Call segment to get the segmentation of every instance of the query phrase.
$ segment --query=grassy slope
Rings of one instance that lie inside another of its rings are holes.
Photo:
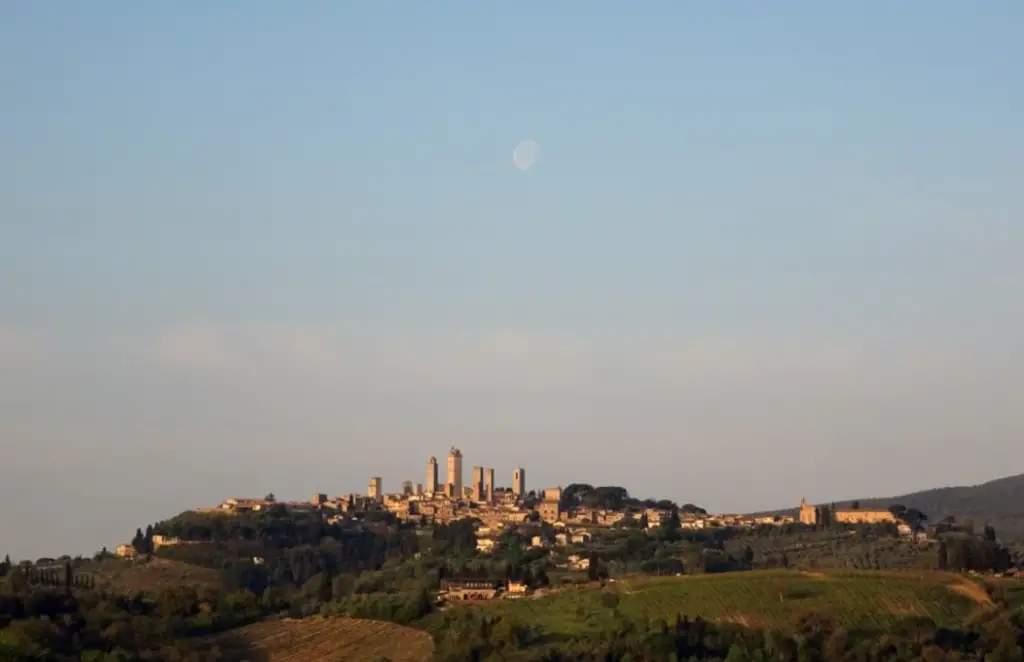
[[[516,601],[503,601],[493,606],[495,610],[524,623],[533,624],[552,634],[573,634],[607,629],[618,613],[629,620],[664,619],[671,622],[677,614],[756,627],[786,628],[805,613],[824,614],[850,629],[877,630],[885,628],[910,615],[928,616],[940,625],[953,625],[984,599],[984,593],[957,576],[934,573],[872,572],[802,573],[794,571],[757,571],[676,578],[640,578],[612,583],[604,589],[572,589],[544,598]],[[610,592],[618,595],[619,603],[615,611],[604,604],[601,594]],[[976,592],[967,596],[971,586]]]
[[[180,562],[154,557],[148,562],[111,559],[91,563],[81,568],[80,572],[88,572],[94,575],[97,587],[129,595],[139,592],[156,593],[167,587],[217,588],[220,584],[220,574],[214,570]]]

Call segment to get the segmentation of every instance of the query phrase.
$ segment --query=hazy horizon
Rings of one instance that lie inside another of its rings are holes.
[[[382,475],[386,491],[425,478],[427,457],[460,447],[466,474],[477,464],[495,468],[501,486],[524,466],[529,489],[581,482],[622,485],[634,495],[694,503],[715,511],[749,512],[843,499],[891,496],[934,487],[975,484],[1024,471],[1024,349],[1021,345],[1024,226],[1024,87],[1018,83],[1024,4],[1003,0],[968,4],[939,0],[923,9],[880,2],[805,6],[590,3],[585,14],[547,5],[275,3],[253,0],[245,4],[9,3],[0,9],[0,213],[0,552],[16,558],[86,553],[129,540],[136,527],[233,496],[297,498],[365,490],[370,476]],[[538,141],[542,155],[533,170],[517,171],[511,151],[526,138]]]

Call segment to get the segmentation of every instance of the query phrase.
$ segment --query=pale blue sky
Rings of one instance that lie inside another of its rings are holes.
[[[1024,365],[1019,334],[1024,315],[1024,164],[1023,5],[1019,0],[837,3],[541,2],[20,2],[0,5],[0,544],[12,556],[87,552],[126,540],[138,525],[231,496],[363,491],[370,475],[383,475],[386,489],[424,478],[426,457],[460,445],[467,468],[483,462],[508,484],[514,465],[526,465],[531,488],[581,481],[622,484],[635,494],[692,501],[714,510],[748,510],[978,481],[1024,471]],[[527,174],[513,168],[510,151],[524,137],[540,142],[540,162]]]

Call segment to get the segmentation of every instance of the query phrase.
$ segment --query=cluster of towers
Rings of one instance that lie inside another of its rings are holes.
[[[414,488],[412,481],[403,481],[402,486],[402,495],[424,495],[432,498],[445,497],[452,499],[467,499],[482,503],[494,503],[496,489],[494,468],[473,467],[471,488],[466,490],[463,483],[462,452],[453,446],[447,457],[447,483],[439,483],[439,469],[437,459],[433,456],[428,459],[426,484],[417,483]],[[513,473],[512,492],[518,497],[526,495],[525,468],[516,468]],[[368,487],[367,496],[372,499],[380,499],[384,496],[381,477],[371,477]]]
[[[447,482],[442,486],[439,482],[439,469],[436,457],[429,457],[427,465],[426,494],[436,496],[444,495],[456,499],[465,497],[462,465],[463,455],[459,449],[452,447],[447,457]],[[476,466],[473,468],[470,499],[479,502],[493,502],[495,489],[495,469]],[[518,468],[514,471],[512,490],[517,496],[525,495],[525,469]]]

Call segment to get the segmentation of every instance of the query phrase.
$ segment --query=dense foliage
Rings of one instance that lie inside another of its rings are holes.
[[[223,631],[261,618],[283,606],[274,602],[271,595],[262,600],[247,591],[200,594],[187,588],[170,589],[158,596],[119,596],[91,590],[75,591],[31,585],[21,580],[17,570],[6,581],[0,594],[0,659],[53,659],[57,660],[100,659],[120,660],[143,659],[175,660],[186,654],[199,654],[201,648],[193,637]],[[205,655],[206,659],[217,659],[214,651]]]
[[[406,524],[385,513],[370,513],[358,519],[328,520],[322,512],[299,512],[276,506],[264,512],[232,515],[188,512],[137,531],[132,542],[141,558],[119,563],[143,569],[151,557],[185,563],[221,579],[213,586],[172,585],[145,593],[120,594],[90,576],[85,559],[16,564],[0,561],[0,659],[87,659],[134,660],[223,659],[227,653],[201,637],[272,616],[348,615],[430,627],[437,639],[439,659],[612,660],[728,659],[838,659],[842,651],[863,659],[939,659],[948,652],[970,659],[1017,659],[1009,641],[1019,641],[1020,613],[1005,606],[953,632],[922,621],[903,623],[915,634],[848,632],[822,618],[793,624],[791,628],[764,633],[681,618],[670,624],[642,622],[618,612],[614,595],[601,595],[601,608],[615,617],[597,633],[555,637],[542,626],[483,612],[437,613],[433,598],[445,577],[518,580],[538,589],[635,574],[660,575],[719,573],[769,568],[900,568],[1001,571],[1010,566],[1012,558],[991,528],[978,535],[951,522],[936,539],[921,542],[900,536],[894,526],[766,526],[751,530],[723,528],[683,530],[679,513],[702,511],[696,505],[633,499],[623,488],[573,484],[561,494],[566,507],[623,508],[658,507],[672,513],[662,526],[649,530],[640,511],[614,527],[595,530],[593,538],[552,550],[532,542],[551,543],[558,532],[549,524],[535,521],[502,533],[495,554],[477,553],[476,521],[462,520],[449,524]],[[156,548],[155,535],[181,539],[181,544]]]
[[[488,660],[602,662],[673,662],[684,660],[768,661],[839,660],[886,660],[891,662],[917,660],[1024,660],[1024,612],[994,609],[983,612],[958,629],[939,628],[927,618],[908,616],[891,633],[854,633],[824,618],[804,615],[785,631],[773,630],[758,631],[735,626],[716,625],[703,620],[678,617],[671,623],[664,621],[642,623],[622,618],[617,626],[592,636],[553,640],[540,630],[482,612],[461,611],[434,624],[438,647],[435,658],[440,661]]]

